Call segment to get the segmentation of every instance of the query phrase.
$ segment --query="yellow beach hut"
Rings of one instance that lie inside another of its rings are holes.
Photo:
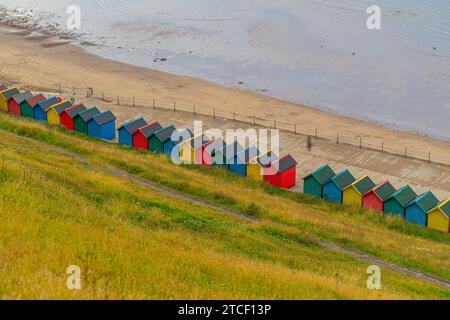
[[[247,176],[252,179],[256,181],[264,181],[264,168],[265,168],[269,167],[272,163],[273,162],[278,159],[278,156],[277,156],[270,150],[250,160],[247,164]]]
[[[8,112],[8,101],[11,97],[20,93],[18,89],[16,88],[12,88],[0,92],[0,110],[7,112]]]
[[[343,204],[353,206],[362,207],[362,203],[363,195],[374,188],[376,186],[374,182],[367,176],[363,176],[347,187],[343,191]]]
[[[179,145],[180,155],[180,159],[182,163],[187,164],[202,164],[201,157],[201,153],[203,144],[209,140],[204,133],[201,133],[189,139],[184,141]]]
[[[436,207],[428,212],[428,225],[427,223],[428,228],[448,233],[450,233],[450,198],[449,198],[442,202]]]
[[[65,101],[64,101],[54,105],[47,110],[47,119],[48,123],[56,125],[60,124],[60,115],[64,110],[73,106],[71,102],[67,100]]]

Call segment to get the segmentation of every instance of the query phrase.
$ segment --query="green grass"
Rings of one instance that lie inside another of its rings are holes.
[[[324,247],[310,239],[316,237],[353,247],[394,262],[450,279],[450,240],[448,236],[371,212],[337,206],[318,199],[251,182],[220,169],[176,166],[163,156],[151,154],[96,140],[62,129],[0,114],[0,222],[0,298],[86,299],[90,298],[111,299],[147,298],[152,299],[282,299],[450,299],[450,292],[443,288],[382,267],[382,289],[378,291],[367,290],[366,285],[368,263]],[[198,198],[232,209],[259,220],[251,222],[199,204],[173,197],[106,172],[90,163],[120,169]],[[82,268],[82,291],[69,291],[65,285],[67,277],[66,268],[74,264]],[[79,157],[87,159],[89,163],[84,163]]]

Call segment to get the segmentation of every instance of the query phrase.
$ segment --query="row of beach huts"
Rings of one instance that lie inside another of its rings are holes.
[[[280,157],[270,151],[261,152],[254,146],[245,148],[237,141],[227,142],[221,139],[210,140],[204,133],[194,135],[190,129],[177,129],[172,125],[163,126],[157,121],[149,123],[142,117],[125,122],[116,130],[116,116],[109,110],[101,112],[97,107],[88,108],[83,103],[75,104],[69,100],[64,101],[56,96],[48,98],[41,94],[35,95],[29,91],[21,92],[16,88],[9,88],[5,85],[0,85],[0,110],[16,115],[50,123],[56,125],[63,125],[68,129],[106,140],[114,140],[117,136],[119,144],[163,154],[176,158],[180,163],[191,164],[199,164],[207,166],[217,165],[243,176],[247,176],[258,181],[264,181],[272,185],[287,189],[296,185],[296,173],[297,161],[289,154]]]
[[[324,198],[328,200],[346,205],[359,207],[401,217],[410,222],[425,226],[431,229],[441,231],[446,233],[450,233],[450,198],[440,202],[437,197],[430,191],[424,193],[419,195],[408,185],[404,186],[398,190],[387,180],[376,185],[369,176],[364,176],[356,179],[348,169],[336,174],[329,165],[325,165],[303,178],[304,180],[304,193]]]
[[[280,157],[270,151],[261,152],[254,146],[245,148],[237,141],[227,142],[221,139],[210,140],[204,133],[194,135],[190,129],[176,129],[172,124],[164,127],[157,121],[148,122],[142,117],[128,121],[116,129],[116,116],[109,110],[101,112],[97,107],[88,108],[83,103],[75,104],[69,100],[63,100],[56,96],[48,98],[41,94],[35,95],[29,91],[21,92],[16,88],[9,88],[5,85],[0,84],[0,110],[16,115],[47,122],[51,124],[65,126],[68,130],[72,130],[105,140],[115,140],[117,135],[119,144],[166,155],[177,158],[180,163],[198,164],[208,166],[221,166],[239,175],[246,176],[257,181],[264,181],[279,188],[289,189],[296,185],[297,162],[290,154]],[[356,179],[347,169],[337,174],[327,164],[303,178],[304,182],[304,193],[316,196],[345,205],[360,207],[403,217],[405,220],[443,232],[450,233],[450,198],[440,202],[431,191],[418,196],[409,185],[396,190],[388,180],[377,185],[367,176]]]

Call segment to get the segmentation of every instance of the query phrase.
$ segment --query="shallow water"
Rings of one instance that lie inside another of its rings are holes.
[[[82,31],[87,34],[86,39],[100,45],[86,47],[90,51],[106,57],[164,71],[200,77],[224,84],[243,87],[297,102],[309,104],[344,114],[371,120],[443,138],[450,139],[450,2],[446,0],[421,1],[411,0],[235,0],[224,1],[212,0],[90,0],[60,0],[20,1],[0,0],[0,4],[13,8],[18,6],[30,9],[44,21],[56,21],[63,23],[67,18],[66,9],[69,4],[78,4],[82,11]],[[382,8],[382,30],[369,31],[366,27],[366,8],[373,3]],[[168,58],[163,63],[157,58]]]

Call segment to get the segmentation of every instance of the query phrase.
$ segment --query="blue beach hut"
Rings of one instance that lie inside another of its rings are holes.
[[[428,221],[428,212],[439,204],[439,201],[430,190],[415,199],[406,207],[405,216],[406,220],[420,225],[426,226]]]
[[[115,126],[116,118],[112,112],[110,110],[103,112],[96,115],[91,118],[88,123],[88,135],[102,139],[109,140],[115,139],[116,135],[116,130]]]
[[[259,151],[258,150],[255,146],[252,146],[240,152],[235,155],[232,162],[230,162],[229,166],[229,170],[243,176],[247,176],[247,165],[249,161],[255,158],[259,155]]]
[[[121,125],[118,129],[118,140],[119,144],[126,145],[131,147],[133,144],[133,135],[138,129],[143,127],[147,125],[148,124],[146,120],[142,117],[141,118],[135,119],[127,122]]]
[[[336,175],[329,181],[323,186],[323,197],[329,201],[333,201],[338,203],[342,203],[343,199],[343,190],[354,182],[356,181],[355,177],[351,174],[349,170],[344,170]]]
[[[47,121],[47,112],[52,106],[60,103],[61,101],[62,100],[56,97],[52,97],[38,103],[35,107],[34,110],[34,119],[40,121]]]

